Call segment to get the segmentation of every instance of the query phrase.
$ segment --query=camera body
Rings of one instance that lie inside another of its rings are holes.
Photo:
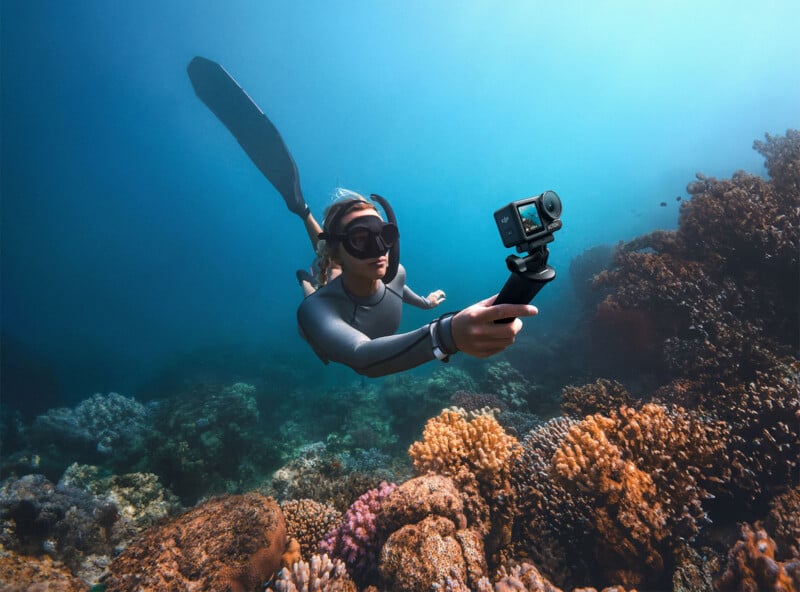
[[[552,234],[563,226],[560,217],[562,209],[561,201],[558,195],[553,191],[548,190],[539,195],[515,201],[494,212],[494,217],[503,242],[505,247],[516,247],[518,252],[530,251],[539,244],[545,244],[553,240]]]

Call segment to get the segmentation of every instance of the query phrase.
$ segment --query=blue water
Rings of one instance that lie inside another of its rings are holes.
[[[467,1],[342,2],[206,1],[35,1],[2,3],[2,332],[51,367],[67,402],[114,389],[130,396],[179,355],[208,346],[253,344],[300,363],[298,372],[321,382],[351,373],[320,365],[295,332],[295,309],[302,297],[293,275],[312,258],[302,227],[222,125],[194,95],[184,69],[192,56],[203,55],[224,64],[276,124],[296,159],[309,205],[320,214],[337,185],[389,197],[398,212],[410,285],[423,295],[439,287],[449,294],[444,309],[456,310],[494,293],[506,279],[503,249],[491,213],[510,201],[552,189],[562,196],[564,228],[552,246],[551,262],[561,273],[586,248],[677,225],[678,202],[696,171],[724,178],[739,168],[763,175],[762,158],[750,148],[754,139],[798,125],[800,98],[800,5],[796,2],[490,2]],[[542,314],[525,325],[528,338],[553,331],[571,315],[567,273],[536,298]],[[432,314],[409,310],[402,327],[417,327]]]

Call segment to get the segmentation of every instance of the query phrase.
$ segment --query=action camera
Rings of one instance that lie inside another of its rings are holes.
[[[496,223],[505,247],[515,247],[519,253],[528,253],[523,257],[509,255],[506,259],[506,264],[511,274],[493,304],[511,303],[528,304],[544,285],[555,278],[555,270],[547,263],[549,255],[547,244],[554,240],[553,233],[562,227],[561,217],[562,205],[559,196],[553,191],[548,190],[539,195],[513,202],[493,213]],[[513,318],[506,318],[494,322],[501,323],[511,322]]]
[[[504,245],[508,247],[517,247],[519,252],[531,250],[527,246],[549,236],[562,227],[560,218],[562,206],[559,196],[553,191],[548,190],[539,195],[513,202],[495,212],[494,217]]]

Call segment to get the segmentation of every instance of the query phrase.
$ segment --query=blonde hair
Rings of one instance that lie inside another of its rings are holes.
[[[360,194],[341,187],[334,191],[334,202],[325,209],[322,230],[329,235],[337,234],[340,230],[341,218],[345,215],[345,211],[356,211],[368,209],[378,210],[373,203],[369,201]],[[317,242],[315,266],[319,269],[319,286],[325,285],[328,281],[332,267],[339,263],[336,259],[336,252],[339,242],[321,239]]]

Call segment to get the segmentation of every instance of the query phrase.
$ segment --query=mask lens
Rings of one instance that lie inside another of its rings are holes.
[[[349,243],[355,250],[360,251],[366,250],[368,244],[369,244],[371,232],[365,228],[353,228],[347,235]]]
[[[381,237],[386,245],[391,248],[397,241],[399,237],[399,232],[397,227],[394,224],[388,223],[386,225],[385,223],[381,232]]]

